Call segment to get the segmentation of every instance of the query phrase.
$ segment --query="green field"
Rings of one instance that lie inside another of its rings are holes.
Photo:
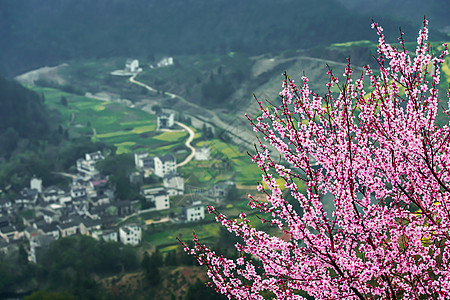
[[[161,154],[162,147],[167,152],[174,147],[182,145],[187,137],[187,132],[156,132],[156,117],[141,110],[128,107],[118,103],[97,100],[73,94],[66,93],[56,89],[39,87],[31,87],[37,93],[45,95],[46,105],[51,109],[58,111],[64,121],[63,128],[68,129],[70,136],[90,135],[93,141],[99,141],[116,146],[116,154],[135,152],[146,150],[154,154]],[[61,100],[64,96],[67,100],[67,105],[63,105]]]
[[[188,135],[186,131],[160,132],[156,131],[156,117],[138,109],[128,107],[117,103],[97,100],[60,91],[56,89],[39,87],[31,87],[35,92],[45,95],[45,103],[52,110],[59,112],[63,121],[61,125],[73,137],[85,135],[90,136],[93,141],[99,141],[116,146],[116,154],[147,151],[152,155],[160,155],[170,153],[175,154],[178,162],[182,161],[189,153],[184,145]],[[261,180],[260,170],[251,160],[247,153],[237,146],[226,143],[218,139],[212,139],[207,141],[193,142],[196,147],[200,147],[207,143],[210,147],[211,159],[207,161],[193,161],[177,170],[183,175],[188,186],[187,191],[198,188],[207,189],[216,183],[228,180],[234,180],[239,187],[239,198],[244,199],[248,192],[256,192],[254,188],[257,182]],[[182,225],[162,224],[151,226],[144,236],[144,244],[159,247],[161,251],[171,251],[177,244],[176,237],[186,240],[191,240],[193,229],[201,240],[207,242],[212,242],[217,239],[221,226],[214,222],[210,223],[213,217],[207,214],[207,221]],[[143,222],[148,219],[166,217],[168,212],[181,213],[181,203],[175,204],[170,210],[166,211],[148,213],[131,218],[126,222]],[[247,200],[240,200],[222,207],[221,212],[234,217],[243,211],[248,211]],[[260,223],[254,214],[251,219],[257,227]],[[201,138],[201,133],[196,130],[195,139]],[[63,104],[62,97],[67,98],[67,104]],[[186,201],[184,198],[178,201]]]

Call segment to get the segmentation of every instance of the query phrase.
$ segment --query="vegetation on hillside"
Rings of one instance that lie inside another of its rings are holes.
[[[94,1],[84,0],[42,1],[38,4],[31,0],[19,1],[7,0],[2,2],[2,10],[0,14],[0,35],[3,39],[2,48],[0,55],[0,72],[9,75],[16,75],[27,70],[49,64],[53,65],[69,60],[85,58],[95,59],[103,57],[137,56],[152,60],[156,54],[207,54],[216,53],[223,54],[233,51],[255,54],[282,51],[288,49],[303,49],[335,42],[366,39],[369,33],[370,17],[377,16],[356,14],[348,10],[336,0],[313,1],[307,0],[285,0],[281,2],[266,0],[251,1],[227,0],[202,1],[198,0],[179,0],[175,1],[147,0],[130,1],[120,0],[113,1],[107,0]],[[417,27],[404,20],[400,21],[391,16],[383,19],[387,31],[393,32],[401,23],[405,32],[413,34],[417,33]],[[448,4],[441,1],[440,5],[448,8]]]
[[[19,142],[26,140],[31,143],[35,143],[42,140],[49,140],[50,136],[50,118],[44,105],[45,99],[43,96],[36,93],[25,88],[16,82],[0,77],[0,156],[9,156],[19,146]]]

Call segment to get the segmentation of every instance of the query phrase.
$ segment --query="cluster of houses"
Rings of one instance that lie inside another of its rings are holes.
[[[127,201],[115,199],[114,190],[109,186],[108,178],[102,175],[96,168],[96,163],[104,159],[101,151],[87,153],[81,158],[76,161],[77,175],[72,175],[72,181],[66,189],[55,186],[44,187],[41,179],[34,177],[30,180],[30,186],[23,189],[13,203],[5,198],[0,198],[0,251],[6,252],[11,248],[25,241],[29,241],[29,259],[35,263],[39,258],[40,252],[48,247],[51,242],[61,237],[67,237],[79,234],[88,235],[100,240],[120,242],[124,244],[137,245],[142,241],[142,229],[140,225],[131,225],[117,226],[118,221],[125,217],[137,212],[138,201]],[[170,154],[152,157],[145,151],[134,155],[136,169],[138,174],[153,174],[161,179],[162,183],[151,185],[143,185],[140,192],[150,206],[145,211],[155,211],[166,210],[170,208],[170,197],[185,194],[184,178],[176,173],[176,157]],[[183,215],[178,218],[187,222],[199,221],[205,218],[205,209],[203,204],[198,200],[183,206]],[[203,148],[204,153],[198,159],[205,159],[207,148]],[[140,176],[135,179],[130,175],[130,180],[139,180]]]
[[[126,225],[118,227],[117,222],[126,216],[135,212],[133,204],[129,201],[122,201],[115,199],[113,190],[109,187],[107,178],[101,175],[95,167],[95,163],[104,159],[100,151],[92,153],[87,153],[84,158],[80,158],[76,162],[78,174],[73,176],[72,182],[65,190],[55,186],[43,187],[41,179],[34,177],[30,180],[30,187],[24,188],[14,202],[4,198],[0,199],[0,251],[5,252],[23,242],[28,241],[30,246],[29,256],[30,260],[36,262],[39,256],[39,252],[47,247],[53,240],[78,234],[90,235],[98,239],[120,242],[124,244],[136,245],[141,242],[142,230],[139,225]]]
[[[88,235],[100,240],[120,242],[124,244],[137,245],[142,241],[142,227],[136,224],[118,225],[120,220],[135,213],[166,210],[170,208],[170,197],[184,195],[185,189],[184,179],[177,171],[176,157],[171,154],[151,157],[148,152],[134,153],[134,160],[137,172],[130,175],[130,183],[139,183],[142,200],[128,201],[116,199],[114,188],[109,184],[108,179],[97,170],[96,164],[105,159],[101,151],[91,153],[87,153],[76,161],[77,175],[63,174],[72,178],[72,182],[66,187],[51,186],[45,187],[41,179],[34,176],[30,181],[30,186],[22,189],[14,201],[0,197],[0,253],[9,251],[25,241],[29,242],[29,259],[34,262],[38,262],[41,252],[47,248],[52,241],[61,237],[67,237],[79,234]],[[229,188],[233,183],[224,182],[196,195],[196,199],[183,206],[183,214],[171,219],[178,222],[193,222],[205,219],[205,208],[200,199],[201,194],[207,195],[206,200],[218,201],[224,198]],[[157,130],[171,129],[174,125],[174,113],[157,113]],[[195,160],[210,160],[210,147],[206,145],[196,149]],[[136,72],[139,62],[129,60],[126,65],[127,72]],[[143,185],[144,178],[149,176],[158,177],[157,184]]]
[[[158,68],[170,66],[174,64],[174,62],[173,57],[164,57],[159,61],[151,65],[150,64],[150,68]]]

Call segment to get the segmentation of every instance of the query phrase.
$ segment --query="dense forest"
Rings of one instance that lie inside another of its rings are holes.
[[[289,49],[303,49],[338,42],[366,39],[370,31],[370,17],[375,17],[395,39],[400,23],[406,35],[415,36],[420,25],[420,17],[413,23],[408,19],[391,16],[386,17],[383,10],[360,15],[357,3],[347,8],[336,0],[311,1],[307,0],[289,0],[277,1],[265,0],[251,1],[229,0],[177,0],[173,1],[151,0],[128,1],[124,0],[101,0],[97,1],[79,0],[36,1],[28,0],[19,1],[11,0],[4,0],[0,12],[0,33],[2,48],[0,55],[0,72],[10,77],[47,64],[52,65],[73,59],[124,56],[137,56],[151,59],[156,54],[176,55],[181,54],[203,54],[210,53],[223,54],[232,51],[254,54],[273,52]],[[430,5],[438,4],[443,12],[450,4],[435,0]],[[433,39],[442,39],[446,37],[434,30]],[[441,19],[440,14],[432,13],[431,18]]]
[[[32,141],[41,140],[48,138],[50,130],[50,117],[44,105],[45,98],[25,88],[16,82],[0,77],[0,156],[9,155],[18,145],[20,140],[27,139]]]

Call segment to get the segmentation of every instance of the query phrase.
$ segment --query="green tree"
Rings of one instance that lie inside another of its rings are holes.
[[[60,100],[61,106],[62,104],[65,108],[66,107],[68,106],[68,102],[66,97],[65,96],[61,96]]]
[[[160,277],[159,268],[157,261],[148,254],[148,252],[145,252],[141,264],[141,266],[143,270],[148,283],[152,286],[154,286],[158,285],[160,281]]]

